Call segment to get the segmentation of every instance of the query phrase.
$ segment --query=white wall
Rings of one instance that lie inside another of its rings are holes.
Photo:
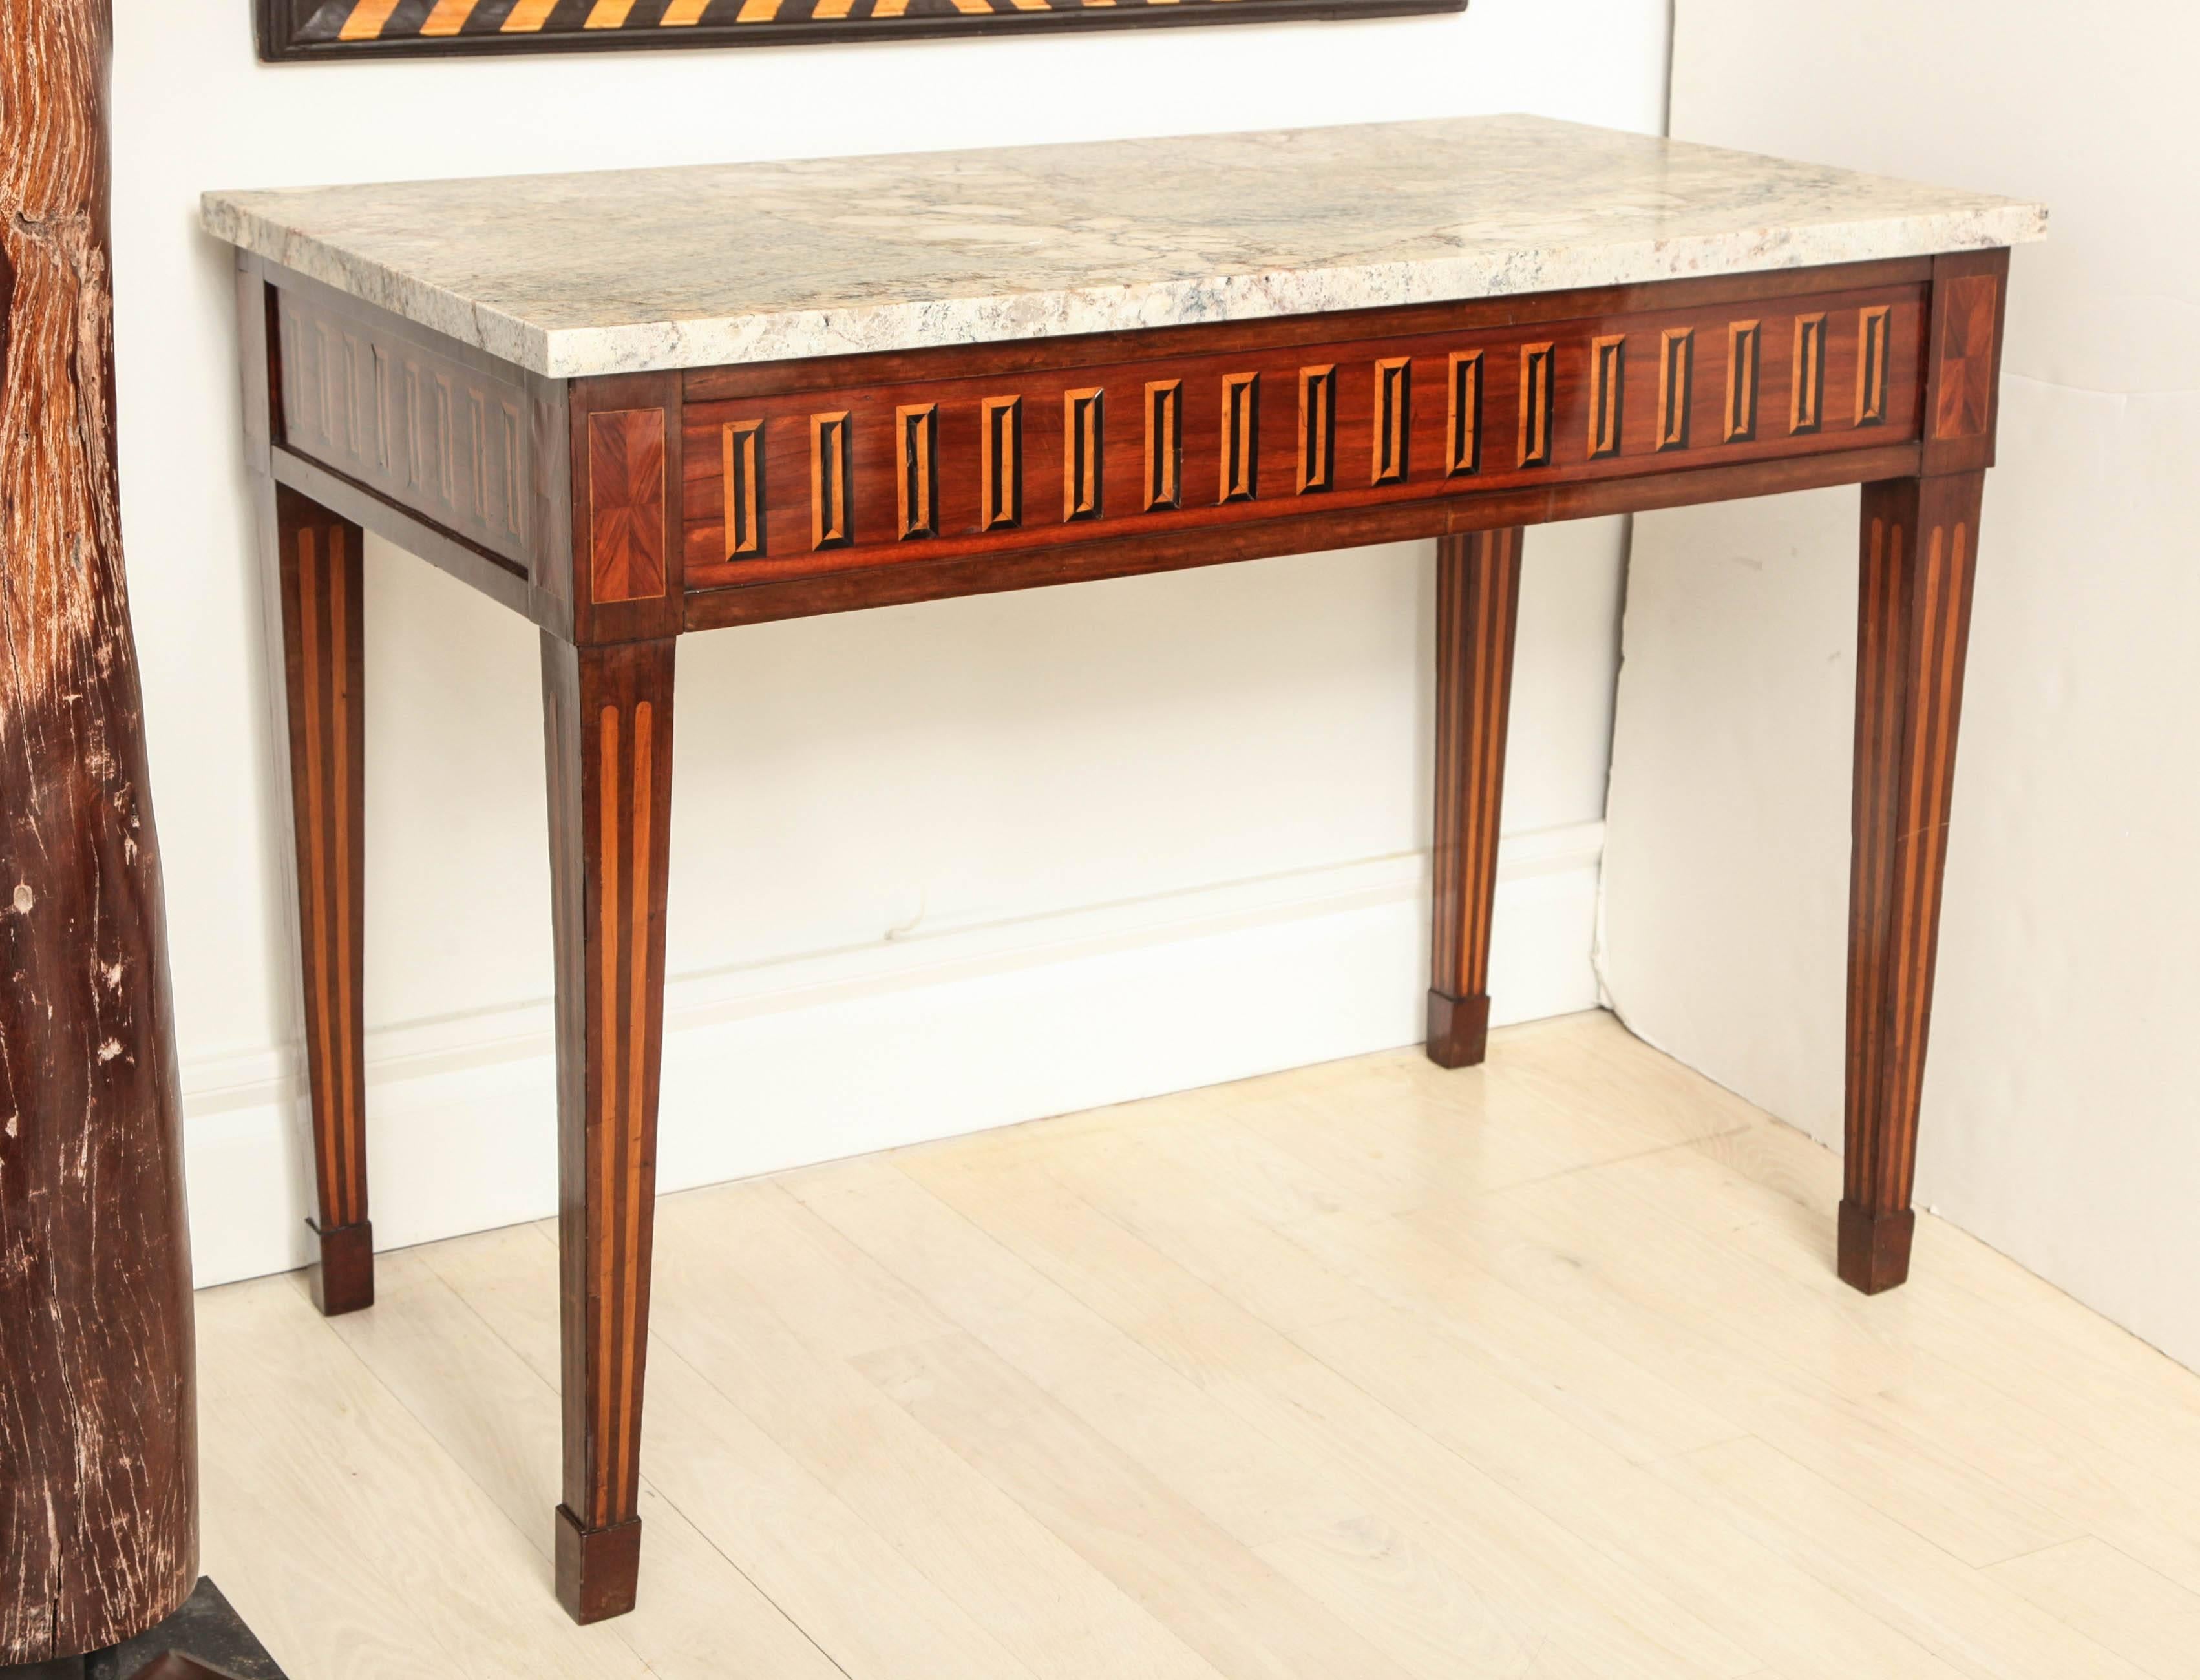
[[[2190,1364],[2200,1365],[2199,1085],[2200,880],[2191,865],[2200,787],[2190,720],[2200,712],[2200,562],[2191,505],[2200,447],[2200,227],[2190,213],[2200,146],[2190,73],[2200,57],[2200,11],[2185,0],[2139,0],[2084,16],[2041,0],[1849,0],[1834,10],[1733,0],[1678,0],[1672,120],[1676,135],[2044,199],[2052,208],[2050,242],[2014,254],[1998,469],[1987,480],[1921,1144],[1919,1199]],[[1659,516],[1638,521],[1630,585],[1607,843],[1603,961],[1616,1006],[1639,1032],[1838,1147],[1855,607],[1854,491]]]
[[[668,1187],[1417,1039],[1424,979],[1431,564],[1426,544],[734,631],[682,643],[662,1170]],[[1654,131],[1663,117],[1665,0],[1477,0],[1466,17],[1050,37],[1030,41],[266,68],[252,60],[247,0],[118,0],[115,232],[125,519],[166,867],[202,1281],[296,1263],[306,1183],[295,1015],[278,879],[262,639],[242,470],[227,259],[193,224],[202,189],[655,164],[1365,120],[1523,108]],[[370,1152],[377,1234],[385,1245],[543,1213],[553,1206],[547,867],[535,633],[411,559],[370,543],[368,595]],[[1536,534],[1523,610],[1497,994],[1511,1016],[1583,1006],[1616,636],[1621,529],[1607,522]]]

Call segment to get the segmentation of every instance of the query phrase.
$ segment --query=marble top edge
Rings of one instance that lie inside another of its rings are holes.
[[[490,353],[552,377],[676,369],[1413,304],[1905,257],[2021,243],[2045,236],[2046,211],[2035,204],[1531,117],[1509,116],[957,152],[205,194],[201,219],[217,237]]]

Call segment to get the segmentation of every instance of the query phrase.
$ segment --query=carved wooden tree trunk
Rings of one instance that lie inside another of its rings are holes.
[[[38,1663],[115,1644],[161,1619],[185,1597],[196,1575],[196,1485],[191,1304],[162,901],[119,532],[109,271],[107,90],[111,29],[108,0],[0,0],[0,1665]]]

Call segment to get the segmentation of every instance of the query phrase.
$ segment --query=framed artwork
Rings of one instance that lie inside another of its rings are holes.
[[[255,0],[260,56],[269,61],[343,60],[355,57],[778,44],[799,42],[998,34],[1022,31],[1341,19],[1464,10],[1468,0]]]

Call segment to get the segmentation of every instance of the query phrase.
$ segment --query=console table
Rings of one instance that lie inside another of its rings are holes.
[[[1542,522],[1815,487],[1863,485],[1845,1191],[1837,1228],[1840,1275],[1867,1292],[1901,1282],[1982,475],[1992,459],[2007,248],[2045,231],[2038,206],[1538,120],[1511,117],[958,154],[208,195],[204,225],[237,248],[248,454],[281,639],[319,1211],[316,1296],[330,1314],[372,1301],[362,1062],[361,530],[371,529],[494,597],[540,626],[550,799],[560,1151],[565,1468],[555,1551],[558,1595],[582,1621],[630,1608],[638,1571],[637,1470],[650,1273],[677,637],[795,615],[1413,538],[1438,538],[1435,884],[1428,1054],[1448,1068],[1479,1062],[1523,527]]]

